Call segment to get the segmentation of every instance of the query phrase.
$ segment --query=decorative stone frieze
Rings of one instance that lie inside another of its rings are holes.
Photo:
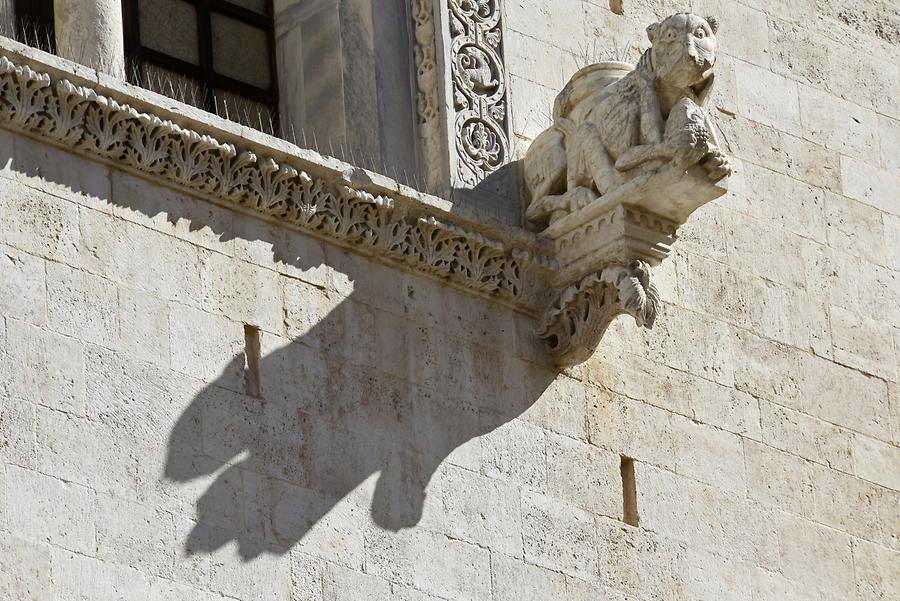
[[[532,243],[510,243],[444,219],[449,215],[410,198],[350,183],[348,173],[362,172],[344,164],[345,171],[327,165],[336,161],[320,157],[322,165],[313,165],[317,171],[300,168],[233,144],[219,142],[215,137],[136,109],[86,85],[80,85],[15,62],[7,56],[0,56],[0,125],[63,146],[74,151],[179,186],[223,204],[250,211],[384,261],[448,281],[452,285],[478,295],[489,297],[533,315],[543,291],[542,276],[554,263],[542,255]],[[29,54],[44,54],[23,48]]]
[[[552,126],[537,137],[524,159],[524,171],[530,202],[525,216],[555,247],[559,268],[554,284],[555,299],[544,312],[539,331],[559,365],[571,365],[585,360],[593,352],[612,319],[623,312],[632,315],[640,327],[653,327],[659,298],[650,280],[650,269],[668,256],[679,226],[700,206],[724,194],[731,169],[705,108],[714,78],[717,19],[679,13],[647,28],[652,47],[644,53],[636,67],[622,63],[596,63],[578,71],[555,100]]]

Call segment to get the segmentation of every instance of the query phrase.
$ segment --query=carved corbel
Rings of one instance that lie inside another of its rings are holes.
[[[650,281],[650,267],[645,261],[635,260],[627,265],[611,265],[596,273],[592,273],[565,289],[544,314],[537,333],[545,342],[551,355],[560,367],[568,367],[586,361],[597,347],[607,328],[614,318],[624,313],[631,315],[640,327],[652,328],[658,311],[659,297],[656,288]]]
[[[593,353],[613,318],[629,313],[640,327],[652,327],[658,311],[659,297],[651,281],[651,270],[669,255],[678,228],[702,205],[725,194],[731,167],[704,107],[713,83],[718,19],[679,13],[647,28],[651,45],[635,67],[624,63],[598,63],[579,70],[555,100],[552,126],[537,137],[524,159],[524,176],[530,199],[525,218],[554,246],[558,267],[552,285],[554,298],[542,315],[538,332],[559,366],[566,367],[583,362]]]

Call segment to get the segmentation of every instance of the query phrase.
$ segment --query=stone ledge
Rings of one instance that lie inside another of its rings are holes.
[[[397,267],[429,275],[469,293],[491,299],[535,317],[546,303],[546,284],[556,264],[546,244],[527,232],[461,212],[451,213],[452,203],[420,192],[384,176],[302,148],[0,36],[0,125],[114,166],[178,188],[220,204],[289,226]]]

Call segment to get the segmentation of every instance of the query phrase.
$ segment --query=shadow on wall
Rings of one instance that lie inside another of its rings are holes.
[[[524,226],[525,204],[521,171],[521,161],[514,161],[501,166],[472,188],[451,188],[449,197],[456,212],[462,208],[465,213],[477,216],[488,216],[507,226],[518,227]]]
[[[187,552],[211,552],[234,540],[242,557],[248,560],[264,553],[287,553],[338,503],[372,475],[378,474],[370,509],[375,524],[390,531],[416,526],[422,517],[427,487],[439,466],[456,448],[520,415],[537,400],[556,374],[536,366],[524,373],[513,373],[499,351],[480,349],[447,333],[432,335],[432,344],[424,345],[407,332],[382,340],[383,327],[361,328],[352,322],[359,293],[354,292],[307,332],[287,346],[265,354],[260,360],[261,398],[233,391],[247,363],[244,355],[236,356],[220,377],[195,397],[170,435],[165,477],[182,483],[219,471],[222,462],[231,463],[197,501],[197,523],[185,544]],[[428,381],[412,382],[382,370],[346,360],[338,351],[352,331],[359,348],[371,349]],[[424,326],[418,332],[429,335]]]
[[[419,524],[429,482],[442,462],[460,446],[516,418],[534,404],[557,376],[552,367],[516,359],[504,346],[514,346],[516,335],[487,303],[441,287],[425,278],[412,277],[406,295],[419,294],[393,313],[373,308],[381,303],[364,289],[398,284],[403,277],[380,283],[377,274],[389,268],[374,265],[369,259],[337,252],[330,266],[360,285],[299,337],[276,349],[262,332],[258,371],[261,383],[259,394],[248,394],[245,353],[233,357],[217,379],[198,392],[170,432],[163,477],[182,484],[215,474],[213,484],[196,500],[196,524],[184,544],[187,553],[210,552],[235,540],[241,556],[248,560],[264,553],[286,554],[311,528],[364,481],[378,474],[371,501],[362,489],[350,499],[356,507],[370,503],[371,519],[379,526],[392,532]],[[164,221],[192,232],[210,227],[217,240],[260,241],[271,247],[275,261],[306,270],[320,266],[325,259],[309,260],[281,232],[248,216],[239,236],[204,203],[148,182],[113,172],[112,179],[101,169],[68,160],[66,152],[13,137],[25,143],[5,159],[6,169],[18,172],[16,178],[38,178],[125,209],[123,215],[133,222],[152,218],[151,228],[169,231]],[[467,447],[454,462],[472,469],[480,470],[480,451]],[[312,305],[321,289],[304,284],[303,301]],[[124,265],[124,274],[141,266]]]
[[[517,360],[495,348],[497,340],[512,342],[516,333],[497,334],[498,322],[484,318],[483,342],[495,342],[495,346],[477,344],[477,332],[453,333],[459,319],[444,314],[440,304],[457,292],[435,295],[439,306],[430,308],[438,327],[411,326],[412,319],[375,309],[366,291],[355,290],[302,335],[283,348],[269,348],[263,331],[258,369],[247,371],[253,355],[237,354],[219,377],[196,396],[171,432],[164,476],[180,483],[217,473],[213,483],[197,501],[197,523],[184,545],[187,553],[211,552],[234,540],[247,561],[263,553],[287,553],[337,504],[371,476],[378,474],[370,504],[371,520],[390,532],[415,526],[421,521],[428,484],[442,462],[457,448],[519,416],[537,401],[556,376],[551,368]],[[276,259],[306,270],[319,266],[279,251],[278,242],[272,241]],[[353,259],[341,271],[372,269],[365,259]],[[248,394],[247,384],[256,372],[261,380],[259,395]],[[414,293],[429,294],[441,285],[423,280]],[[475,458],[459,458],[465,466],[479,469],[478,450]],[[343,273],[352,280],[372,274]],[[310,285],[308,303],[317,291]]]

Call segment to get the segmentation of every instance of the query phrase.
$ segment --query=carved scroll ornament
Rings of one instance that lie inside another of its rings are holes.
[[[596,63],[577,72],[557,98],[553,110],[553,125],[537,137],[525,156],[524,173],[530,200],[525,217],[555,245],[559,265],[555,299],[545,311],[539,332],[559,365],[571,365],[585,360],[593,352],[612,319],[625,312],[633,316],[640,327],[652,327],[659,299],[650,279],[650,269],[668,255],[677,230],[698,207],[724,194],[731,169],[705,108],[713,84],[718,20],[680,12],[647,28],[651,45],[635,67],[622,63]]]
[[[468,186],[474,186],[509,161],[510,151],[508,134],[506,77],[502,57],[502,38],[500,0],[447,0],[449,9],[450,49],[450,63],[453,103],[455,111],[454,126],[456,154],[456,180]]]

